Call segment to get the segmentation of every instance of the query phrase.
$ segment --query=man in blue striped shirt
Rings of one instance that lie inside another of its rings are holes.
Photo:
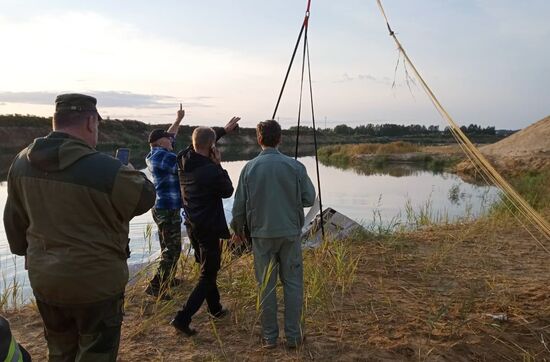
[[[161,249],[161,259],[156,273],[146,289],[146,293],[156,297],[160,295],[164,299],[170,299],[169,295],[165,293],[167,287],[178,285],[181,281],[174,278],[182,248],[181,239],[181,212],[182,202],[178,176],[176,153],[174,151],[175,140],[181,121],[186,113],[180,106],[175,122],[166,131],[162,129],[154,129],[149,136],[151,151],[146,157],[146,164],[152,176],[156,191],[156,201],[152,211],[153,218],[158,227],[158,232]]]

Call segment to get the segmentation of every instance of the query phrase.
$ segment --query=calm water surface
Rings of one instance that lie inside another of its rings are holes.
[[[323,206],[330,207],[367,226],[405,224],[411,219],[407,217],[406,206],[418,213],[422,210],[429,212],[434,219],[451,221],[467,217],[475,217],[485,210],[498,195],[497,190],[493,187],[472,185],[465,182],[455,175],[447,173],[438,173],[406,167],[390,174],[363,174],[350,169],[345,170],[339,168],[320,165]],[[130,246],[132,253],[129,264],[134,265],[145,262],[159,248],[155,225],[149,212],[132,220],[130,226]],[[26,300],[32,295],[24,266],[24,258],[11,256],[2,223],[0,227],[0,290],[12,287],[15,281],[24,289],[20,298]],[[246,161],[223,162],[235,186],[240,172]],[[299,160],[306,165],[309,174],[317,188],[314,157],[303,157]],[[0,182],[0,210],[3,210],[7,195],[6,182]],[[230,214],[233,198],[224,201],[228,223],[231,218]],[[148,223],[153,227],[152,237],[148,240],[145,236]]]

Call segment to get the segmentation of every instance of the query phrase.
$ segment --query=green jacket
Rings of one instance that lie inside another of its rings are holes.
[[[274,148],[266,148],[255,158],[247,163],[241,172],[234,200],[232,227],[235,231],[241,233],[246,225],[252,237],[271,238],[300,235],[304,222],[304,215],[303,208],[313,205],[315,198],[315,190],[304,165],[290,157],[284,155]]]
[[[15,158],[8,175],[8,196],[4,212],[4,226],[12,253],[26,256],[29,278],[35,297],[44,302],[57,305],[75,305],[106,300],[123,294],[128,280],[127,254],[129,222],[133,217],[144,213],[151,208],[155,200],[155,190],[151,182],[141,173],[121,164],[117,159],[97,151],[82,141],[63,133],[53,132],[46,137],[37,139]]]

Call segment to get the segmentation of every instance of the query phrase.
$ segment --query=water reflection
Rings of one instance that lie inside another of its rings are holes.
[[[261,151],[258,145],[226,145],[220,144],[218,147],[222,154],[222,159],[227,162],[234,161],[250,160],[258,155]],[[298,149],[298,157],[300,158],[315,155],[314,145],[300,145]],[[284,144],[278,149],[285,154],[294,157],[295,153],[295,146],[290,144]]]
[[[411,164],[398,164],[394,163],[378,164],[361,163],[352,166],[352,165],[344,163],[334,164],[322,162],[322,164],[330,167],[334,167],[343,170],[349,170],[359,175],[369,176],[372,175],[388,175],[394,177],[400,177],[416,175],[427,170],[417,165]],[[434,174],[438,173],[442,173],[442,171],[433,171]]]

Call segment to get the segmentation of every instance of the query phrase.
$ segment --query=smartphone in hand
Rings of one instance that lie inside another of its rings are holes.
[[[215,144],[213,144],[210,149],[210,159],[214,162],[218,164],[222,163],[221,162],[221,155]]]
[[[129,156],[130,150],[127,148],[119,148],[116,150],[116,154],[115,157],[121,161],[124,165],[128,165],[129,160]]]

